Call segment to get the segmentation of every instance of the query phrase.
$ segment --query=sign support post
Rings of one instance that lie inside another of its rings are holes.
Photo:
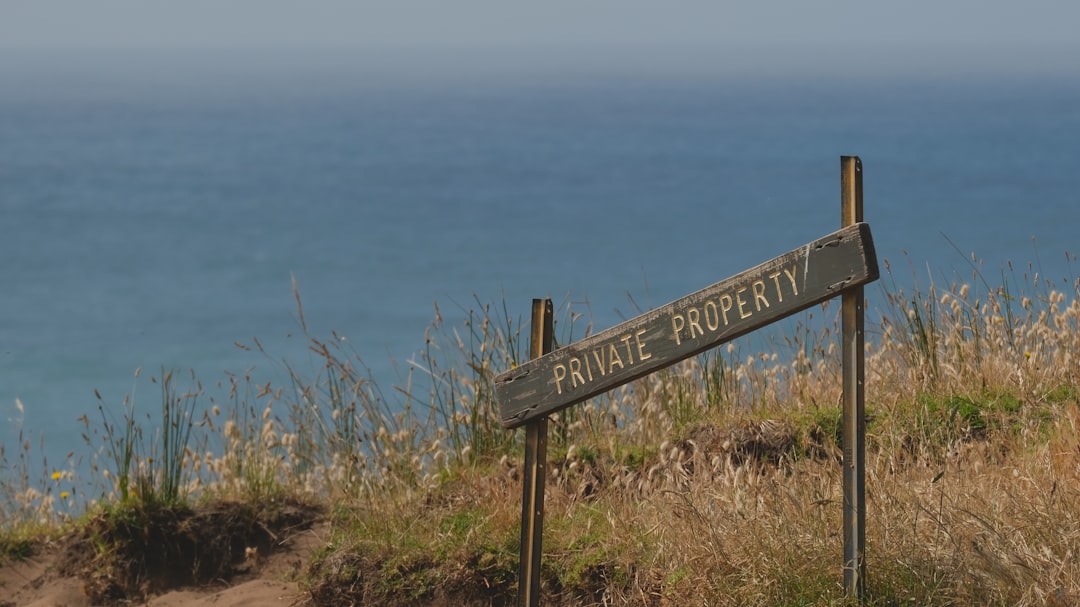
[[[519,579],[518,606],[523,607],[537,607],[539,603],[545,485],[546,475],[548,416],[543,415],[526,423],[526,438],[523,480],[522,520],[519,562]],[[551,299],[533,299],[530,338],[530,358],[537,358],[551,351],[553,339],[553,305]]]
[[[842,437],[843,463],[844,587],[846,595],[861,600],[865,596],[866,576],[865,546],[865,421],[864,290],[862,284],[844,290],[842,296],[842,352],[843,432]],[[857,156],[841,156],[841,227],[846,227],[863,221],[862,162]]]

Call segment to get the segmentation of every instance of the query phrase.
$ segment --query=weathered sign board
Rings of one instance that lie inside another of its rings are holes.
[[[880,273],[868,223],[856,223],[739,274],[604,331],[527,362],[496,377],[496,393],[503,427],[513,428],[598,395],[731,340],[840,294],[844,290],[877,280]]]

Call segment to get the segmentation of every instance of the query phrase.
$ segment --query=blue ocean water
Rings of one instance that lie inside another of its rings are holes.
[[[91,73],[4,67],[0,71],[0,257],[5,285],[0,302],[0,415],[9,422],[0,440],[11,446],[19,429],[43,439],[54,461],[81,445],[79,416],[96,410],[95,390],[116,407],[135,386],[147,407],[158,406],[146,377],[162,368],[193,369],[206,386],[233,370],[276,379],[274,358],[301,362],[306,355],[291,283],[295,276],[311,334],[345,336],[378,378],[392,384],[422,345],[437,302],[450,324],[460,319],[460,303],[503,300],[524,317],[532,297],[550,296],[586,307],[597,330],[679,297],[838,229],[840,155],[855,154],[864,160],[865,214],[874,231],[879,257],[904,267],[900,278],[970,276],[968,255],[974,251],[991,277],[1009,260],[1063,284],[1074,280],[1080,195],[1080,80],[1048,77],[855,79],[643,74],[545,74],[541,77],[408,78],[377,72],[266,72],[259,77],[192,69],[181,78],[157,71]],[[264,343],[272,358],[235,347],[255,337]]]

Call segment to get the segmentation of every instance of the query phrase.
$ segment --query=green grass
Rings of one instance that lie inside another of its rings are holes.
[[[8,558],[23,558],[44,531],[64,527],[141,530],[173,520],[159,513],[194,510],[225,500],[251,505],[295,498],[327,504],[333,539],[314,559],[303,583],[312,604],[345,605],[364,600],[389,605],[508,605],[516,594],[521,505],[522,433],[501,428],[493,395],[494,376],[523,360],[523,325],[509,301],[493,305],[476,301],[455,311],[463,324],[450,327],[438,311],[410,373],[398,386],[380,387],[343,339],[306,335],[314,364],[282,363],[288,385],[271,385],[251,375],[230,375],[209,390],[193,377],[181,390],[172,372],[161,370],[158,408],[134,400],[101,404],[97,421],[84,418],[88,443],[105,446],[89,463],[96,502],[81,513],[71,508],[72,466],[34,463],[33,442],[20,438],[20,451],[0,454],[3,465],[1,551]],[[542,569],[546,604],[849,605],[841,587],[841,437],[837,305],[823,305],[801,315],[759,352],[741,340],[561,412],[551,423]],[[869,605],[1046,605],[1049,597],[1080,601],[1080,494],[1075,455],[1080,447],[1080,309],[1076,285],[1065,290],[1005,274],[996,288],[977,273],[972,282],[905,292],[886,276],[882,308],[869,311],[866,383]],[[558,341],[564,345],[580,337],[582,314],[562,305]],[[98,553],[119,552],[102,534]]]

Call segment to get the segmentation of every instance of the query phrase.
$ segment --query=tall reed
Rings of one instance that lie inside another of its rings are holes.
[[[190,445],[195,424],[196,404],[203,389],[191,372],[192,387],[181,393],[176,389],[173,371],[162,368],[160,377],[150,377],[151,383],[160,384],[160,415],[157,419],[147,414],[145,426],[138,414],[133,391],[124,397],[120,419],[116,417],[97,391],[100,425],[92,426],[87,415],[81,418],[85,428],[83,438],[89,447],[103,440],[107,460],[105,469],[96,464],[92,470],[99,470],[105,479],[111,481],[113,494],[121,505],[136,502],[147,505],[173,505],[185,502],[191,475]],[[141,374],[136,370],[135,379]]]

